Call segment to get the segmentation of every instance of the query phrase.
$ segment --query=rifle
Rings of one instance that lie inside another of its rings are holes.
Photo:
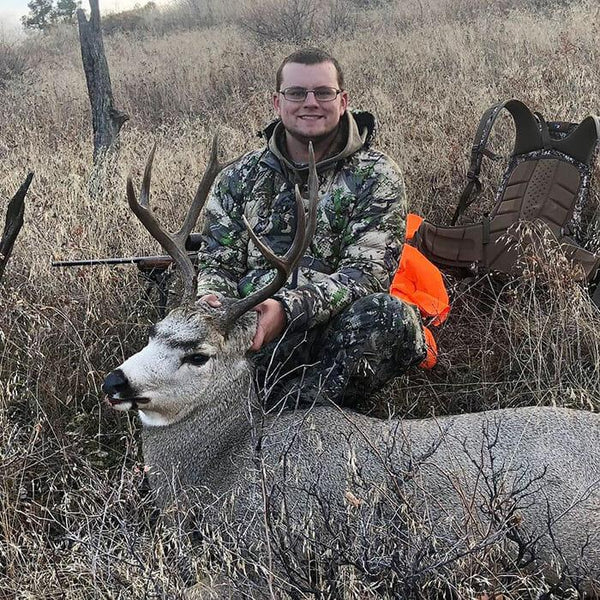
[[[173,262],[172,256],[167,255],[157,255],[153,256],[141,256],[92,259],[69,260],[53,261],[50,266],[55,267],[95,266],[102,265],[135,264],[142,271],[148,271],[156,269],[161,270],[166,270]],[[189,252],[188,254],[194,263],[197,258],[197,253],[193,252]]]
[[[171,272],[169,268],[174,262],[170,255],[156,255],[154,256],[142,256],[89,259],[52,261],[51,266],[56,267],[65,267],[134,264],[138,267],[141,276],[147,283],[144,294],[146,299],[154,303],[158,311],[159,318],[163,318],[166,314],[169,292]],[[197,252],[189,252],[188,254],[195,265],[197,261]],[[157,303],[151,300],[152,290],[156,290],[158,294]]]
[[[65,260],[51,262],[51,266],[56,267],[91,266],[106,265],[129,264],[136,264],[141,272],[146,272],[156,270],[165,271],[173,262],[172,256],[167,255],[116,257],[96,259]],[[197,250],[199,249],[201,241],[201,234],[197,233],[191,233],[185,243],[185,247],[193,263],[197,262]]]

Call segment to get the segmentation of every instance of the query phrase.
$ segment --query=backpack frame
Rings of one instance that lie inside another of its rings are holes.
[[[467,184],[461,195],[450,226],[440,226],[424,221],[414,236],[414,245],[433,262],[441,266],[465,268],[472,272],[482,271],[499,273],[515,277],[522,272],[520,245],[515,233],[520,222],[542,222],[559,242],[567,257],[582,268],[576,270],[577,280],[588,282],[596,278],[600,265],[600,256],[585,249],[575,241],[572,234],[581,232],[583,211],[588,201],[591,173],[600,136],[600,118],[588,115],[580,124],[558,121],[546,122],[539,113],[533,113],[521,101],[513,99],[490,107],[481,118],[472,149]],[[489,136],[496,121],[502,110],[508,110],[514,121],[516,134],[514,147],[497,194],[494,209],[477,224],[455,225],[465,209],[475,201],[482,189],[479,179],[483,158],[499,158],[486,148]]]

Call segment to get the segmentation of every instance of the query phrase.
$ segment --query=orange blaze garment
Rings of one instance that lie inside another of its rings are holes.
[[[414,247],[405,243],[402,253],[398,270],[395,275],[389,293],[418,308],[423,318],[431,319],[431,325],[436,326],[442,323],[447,317],[450,308],[448,296],[440,270]],[[418,366],[429,369],[437,363],[437,345],[431,330],[424,326],[424,332],[427,345],[427,358]],[[423,220],[419,215],[409,214],[407,218],[407,242],[411,239]]]

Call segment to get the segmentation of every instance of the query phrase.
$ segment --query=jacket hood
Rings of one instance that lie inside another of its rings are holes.
[[[340,140],[338,146],[340,150],[317,163],[318,170],[322,170],[351,155],[362,148],[368,148],[371,144],[376,132],[376,121],[374,116],[366,111],[347,110],[341,118]],[[266,139],[268,148],[275,156],[289,171],[296,172],[304,171],[307,167],[294,164],[281,149],[281,141],[284,130],[281,120],[277,119],[271,123],[257,135]]]

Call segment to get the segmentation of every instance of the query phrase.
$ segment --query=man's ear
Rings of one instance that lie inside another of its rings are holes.
[[[278,92],[274,92],[272,97],[273,105],[274,108],[278,115],[280,115],[280,100]]]
[[[348,92],[346,91],[342,91],[340,95],[341,97],[341,106],[343,110],[342,115],[347,109],[349,101]]]

